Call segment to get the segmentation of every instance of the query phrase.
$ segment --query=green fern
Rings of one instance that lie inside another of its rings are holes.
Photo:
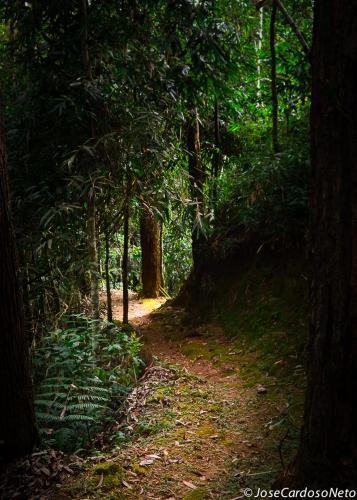
[[[42,345],[36,351],[34,360],[36,388],[35,406],[40,429],[40,434],[48,445],[57,446],[66,451],[85,446],[87,440],[100,431],[106,421],[111,420],[130,389],[129,384],[135,381],[142,364],[139,354],[140,342],[134,333],[130,334],[107,322],[88,319],[81,315],[77,315],[65,319],[66,328],[51,333],[43,339]],[[94,353],[93,344],[100,347]]]

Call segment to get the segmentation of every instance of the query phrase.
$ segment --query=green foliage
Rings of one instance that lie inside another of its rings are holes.
[[[217,216],[216,226],[218,233],[246,231],[261,235],[262,243],[266,241],[273,242],[277,241],[286,245],[295,244],[306,236],[307,227],[310,169],[308,145],[301,140],[289,141],[281,152],[275,155],[266,152],[266,147],[259,150],[249,150],[237,158],[232,158],[229,176],[221,179],[222,199]]]
[[[45,444],[55,446],[66,451],[72,451],[87,444],[105,424],[115,419],[131,386],[135,382],[143,364],[140,357],[141,341],[134,332],[129,333],[116,325],[102,321],[91,320],[80,314],[66,319],[64,327],[48,334],[42,340],[41,344],[36,350],[34,359],[35,383],[36,387],[35,404],[37,417]]]
[[[310,89],[310,65],[295,35],[278,13],[276,47],[281,153],[276,157],[270,156],[271,102],[269,37],[270,2],[264,7],[262,18],[249,0],[204,2],[162,0],[134,2],[67,2],[63,5],[53,0],[20,3],[4,0],[0,5],[2,23],[0,30],[0,80],[7,121],[9,162],[27,315],[35,337],[57,326],[64,315],[81,310],[90,293],[91,280],[97,271],[91,259],[88,241],[88,198],[95,196],[99,259],[104,260],[104,237],[109,236],[111,250],[110,273],[113,285],[118,287],[122,244],[123,206],[127,196],[132,200],[130,287],[140,289],[139,212],[143,199],[148,201],[165,225],[164,236],[166,279],[169,293],[176,293],[186,276],[191,264],[190,247],[191,232],[203,232],[208,237],[223,226],[225,232],[229,224],[265,232],[264,238],[277,236],[297,224],[297,232],[303,232],[306,197],[306,118]],[[204,209],[194,211],[188,168],[187,128],[193,109],[197,110],[200,124]],[[285,0],[285,5],[310,43],[311,39],[311,1]],[[221,138],[215,137],[217,121]],[[215,174],[217,157],[221,164]]]

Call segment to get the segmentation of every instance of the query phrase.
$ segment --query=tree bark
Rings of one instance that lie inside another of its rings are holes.
[[[105,236],[105,275],[106,285],[107,307],[107,318],[109,322],[113,322],[112,300],[111,294],[110,273],[109,267],[110,259],[110,241],[108,231]]]
[[[94,187],[88,196],[88,220],[87,224],[88,242],[88,248],[90,269],[91,289],[91,314],[94,319],[99,319],[100,315],[99,286],[99,272],[98,257],[97,242],[96,219],[96,213]]]
[[[214,108],[214,140],[215,148],[212,161],[213,171],[213,177],[212,181],[213,185],[213,201],[213,208],[215,208],[217,203],[218,193],[218,179],[221,173],[222,167],[221,137],[220,130],[219,109],[219,105],[217,99]]]
[[[15,242],[10,213],[9,190],[3,125],[0,116],[0,256],[0,326],[1,330],[0,343],[0,399],[1,403],[0,420],[0,459],[8,460],[31,452],[37,438],[33,401],[32,383],[30,370],[29,347],[25,334],[23,305],[18,280]]]
[[[294,487],[307,486],[314,489],[332,487],[356,489],[357,480],[357,297],[357,101],[356,97],[357,79],[357,0],[316,0],[313,51],[313,83],[311,119],[313,179],[311,205],[312,284],[311,288],[312,318],[308,350],[307,389],[304,418],[300,447],[295,461],[278,481],[277,486],[284,484]]]
[[[81,46],[81,50],[82,66],[84,70],[86,78],[90,81],[92,80],[92,72],[90,59],[88,45],[88,0],[80,0],[82,27]]]
[[[264,27],[264,10],[263,6],[260,10],[259,15],[259,28],[258,32],[257,51],[258,55],[257,60],[257,95],[259,101],[261,98],[261,88],[262,66],[261,53],[263,41]]]
[[[277,7],[275,2],[273,2],[271,15],[270,26],[270,40],[271,62],[271,82],[272,104],[272,140],[273,150],[275,154],[279,151],[278,134],[278,95],[277,91],[276,68],[276,56],[275,37],[276,29],[275,31],[276,19]]]
[[[187,147],[188,155],[189,171],[191,186],[191,194],[193,202],[192,221],[192,248],[193,264],[195,268],[200,260],[200,250],[202,238],[202,232],[200,226],[204,213],[204,198],[203,193],[204,175],[204,171],[202,167],[201,160],[200,127],[197,109],[190,112],[189,117],[187,136]]]
[[[140,221],[140,236],[142,259],[142,278],[143,296],[149,298],[155,298],[160,296],[162,283],[161,282],[161,252],[160,223],[153,214],[147,207],[143,206]]]
[[[310,60],[311,55],[311,51],[303,35],[299,29],[298,26],[294,20],[290,15],[285,7],[281,1],[282,0],[273,0],[273,2],[277,7],[283,15],[285,19],[292,29],[294,33],[300,42],[305,53]],[[267,0],[259,0],[256,2],[254,2],[257,9],[262,9],[267,2]]]
[[[125,200],[124,215],[124,239],[123,250],[122,271],[123,293],[123,323],[128,325],[129,317],[128,319],[129,305],[129,296],[128,281],[129,259],[129,230],[130,214],[129,199]]]

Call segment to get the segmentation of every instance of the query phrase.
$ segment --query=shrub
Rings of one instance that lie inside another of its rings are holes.
[[[143,364],[140,356],[141,342],[135,332],[129,332],[118,326],[104,321],[90,319],[82,315],[74,315],[65,320],[65,326],[46,335],[37,349],[34,358],[35,388],[35,406],[41,434],[45,445],[57,447],[65,451],[72,451],[77,448],[85,446],[104,425],[114,419]]]

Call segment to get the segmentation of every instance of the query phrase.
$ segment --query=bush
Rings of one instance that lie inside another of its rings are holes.
[[[113,421],[125,398],[142,367],[143,363],[140,357],[141,343],[135,332],[129,332],[111,323],[98,320],[92,320],[82,315],[76,315],[66,319],[64,327],[48,334],[36,350],[34,358],[35,388],[35,406],[41,435],[46,446],[54,446],[66,451],[73,451],[77,448],[85,446],[106,423]]]
[[[291,144],[278,154],[257,154],[253,157],[250,152],[235,160],[233,171],[234,178],[232,179],[232,169],[229,178],[223,176],[222,183],[222,190],[224,195],[219,208],[216,223],[216,227],[219,232],[243,230],[261,235],[262,241],[278,241],[287,244],[301,240],[306,233],[308,213],[309,181],[309,155],[308,148],[300,143]]]

